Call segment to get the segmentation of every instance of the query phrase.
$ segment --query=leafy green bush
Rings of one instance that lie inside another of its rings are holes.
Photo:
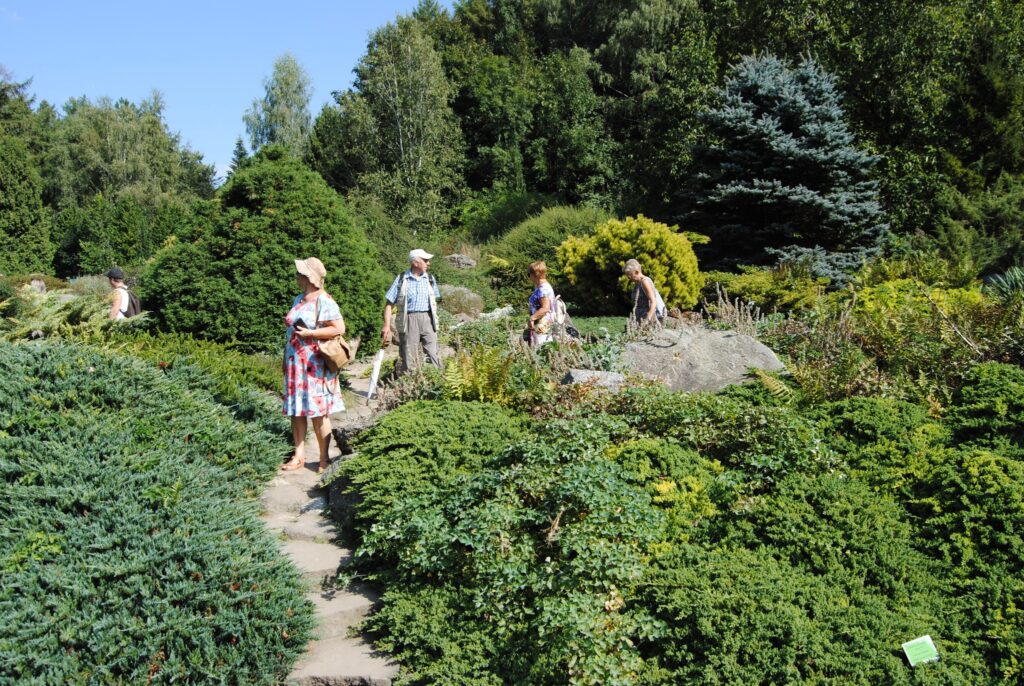
[[[621,421],[592,418],[571,423],[557,422],[546,429],[544,439],[521,443],[445,488],[397,503],[387,518],[378,519],[364,541],[364,550],[394,549],[399,555],[379,573],[393,584],[384,597],[384,609],[371,620],[371,627],[382,633],[383,645],[402,658],[410,683],[425,683],[443,665],[452,683],[552,683],[624,685],[634,683],[647,668],[635,647],[651,639],[659,629],[645,610],[630,603],[644,566],[644,548],[658,538],[663,520],[647,496],[624,481],[622,468],[598,455],[614,433],[627,429]]]
[[[546,208],[538,214],[522,221],[504,235],[485,246],[492,259],[487,269],[500,291],[512,300],[524,300],[532,288],[527,275],[527,268],[533,261],[544,260],[549,270],[549,279],[560,286],[561,274],[558,267],[557,247],[570,236],[585,236],[591,234],[597,226],[608,219],[607,213],[597,208],[558,206]]]
[[[280,359],[259,353],[246,354],[217,343],[194,339],[190,335],[142,332],[130,333],[113,332],[102,345],[151,363],[171,378],[189,387],[194,392],[201,391],[209,394],[210,400],[228,408],[236,419],[257,423],[263,429],[278,435],[290,435],[289,421],[281,415],[280,394],[282,384]]]
[[[573,317],[573,323],[583,337],[593,339],[615,338],[619,337],[625,332],[626,324],[626,320],[622,317]]]
[[[706,274],[706,281],[708,285],[719,284],[731,298],[739,298],[746,302],[754,303],[764,311],[787,311],[812,308],[830,281],[825,278],[804,274],[794,267],[789,265],[772,268],[759,268],[751,266],[740,267],[740,273],[712,272]],[[705,299],[712,300],[714,294],[705,292]]]
[[[571,289],[567,289],[567,299],[572,300],[581,309],[593,314],[619,314],[629,312],[632,307],[627,295],[632,284],[622,272],[622,266],[628,259],[635,258],[640,262],[645,275],[651,277],[668,307],[690,308],[697,303],[700,291],[704,284],[704,276],[700,274],[690,240],[676,229],[639,215],[622,221],[612,219],[598,226],[591,235],[580,237],[570,236],[558,248],[559,264]]]
[[[638,430],[652,435],[676,439],[682,446],[693,449],[733,471],[733,475],[755,490],[769,486],[790,472],[816,473],[829,469],[835,461],[835,456],[824,444],[815,424],[795,408],[764,406],[720,395],[673,393],[661,387],[627,389],[620,397],[614,412],[627,418]]]
[[[352,480],[353,487],[362,499],[357,522],[389,521],[394,508],[423,494],[445,489],[461,475],[474,471],[484,462],[524,435],[525,419],[496,405],[470,402],[448,401],[426,402],[410,402],[389,413],[358,440],[358,454],[343,464],[341,472]],[[402,555],[401,548],[390,549],[392,555]]]
[[[5,524],[0,533],[0,651],[4,656],[3,674],[19,683],[183,683],[278,684],[305,646],[312,622],[298,573],[282,555],[256,515],[250,499],[275,469],[286,446],[280,439],[231,418],[225,410],[193,394],[158,371],[128,357],[92,351],[66,342],[0,346],[0,511]]]
[[[916,594],[911,605],[885,600],[870,592],[837,584],[834,578],[808,573],[779,556],[770,546],[751,549],[730,545],[703,546],[682,545],[654,560],[638,601],[655,609],[655,618],[667,628],[661,638],[646,654],[664,670],[654,684],[805,684],[840,683],[864,686],[943,683],[964,686],[982,682],[988,676],[978,663],[965,664],[970,652],[947,638],[934,595]],[[925,665],[911,674],[898,647],[906,638],[931,632],[939,636],[942,663]]]
[[[904,503],[917,499],[916,489],[920,481],[932,468],[937,454],[941,454],[950,432],[930,417],[925,407],[890,398],[851,398],[846,400],[824,404],[813,409],[810,414],[818,418],[817,424],[826,442],[848,465],[852,474],[869,482],[877,489],[895,495]]]
[[[283,318],[296,293],[293,259],[318,255],[328,270],[326,289],[337,300],[350,335],[362,335],[366,352],[374,351],[379,342],[380,310],[387,281],[363,232],[355,225],[341,200],[319,176],[275,146],[260,152],[246,168],[236,171],[218,193],[220,205],[209,231],[201,232],[194,241],[175,241],[160,251],[144,270],[142,299],[163,328],[221,342],[238,341],[255,348],[272,349],[283,346]]]
[[[18,289],[12,284],[4,279],[0,279],[0,317],[16,317],[21,305]]]
[[[553,205],[555,201],[552,196],[533,192],[520,192],[503,189],[491,189],[474,194],[463,202],[458,209],[458,222],[465,233],[475,240],[483,241],[503,236],[512,228],[538,212],[545,212],[545,208]]]
[[[881,366],[891,375],[911,380],[923,377],[936,385],[932,393],[947,394],[946,388],[956,388],[968,370],[986,354],[986,330],[991,319],[996,316],[992,304],[978,288],[950,289],[926,286],[911,279],[902,279],[857,290],[853,313],[856,336],[864,351],[878,359]]]
[[[967,374],[964,384],[959,390],[947,421],[958,442],[993,449],[1015,458],[1024,460],[1024,370],[1017,366],[994,363],[987,363],[974,366]]]

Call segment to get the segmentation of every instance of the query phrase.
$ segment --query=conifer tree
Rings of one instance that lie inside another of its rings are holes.
[[[25,146],[18,140],[9,136],[0,136],[0,273],[44,271],[50,272],[54,249],[50,239],[50,221],[44,210],[41,197],[42,185],[39,175]]]
[[[745,57],[735,66],[720,93],[721,105],[701,115],[713,142],[694,151],[697,172],[685,225],[711,234],[713,256],[721,260],[765,262],[771,257],[810,259],[815,273],[842,280],[841,270],[855,265],[871,250],[886,227],[878,199],[877,184],[869,177],[876,158],[854,146],[854,136],[845,123],[835,80],[811,58],[805,58],[795,67],[771,55]]]
[[[249,159],[249,155],[244,144],[242,137],[238,136],[233,150],[232,159],[229,168],[229,176],[235,172]]]

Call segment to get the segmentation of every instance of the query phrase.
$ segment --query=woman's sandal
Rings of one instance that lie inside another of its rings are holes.
[[[283,464],[280,468],[283,471],[290,471],[299,469],[303,467],[305,463],[304,457],[293,457],[290,461]]]
[[[318,465],[317,472],[316,472],[319,476],[319,474],[323,474],[330,465],[330,461],[329,460],[327,464],[322,464]]]

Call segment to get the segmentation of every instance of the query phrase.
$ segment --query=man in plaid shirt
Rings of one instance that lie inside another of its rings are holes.
[[[420,350],[425,354],[429,363],[440,367],[437,338],[438,325],[437,302],[441,296],[435,279],[427,274],[432,255],[421,249],[414,249],[409,254],[410,269],[397,276],[387,292],[382,337],[384,347],[391,343],[391,315],[395,313],[395,328],[399,335],[399,351],[403,370],[417,369],[422,362]]]

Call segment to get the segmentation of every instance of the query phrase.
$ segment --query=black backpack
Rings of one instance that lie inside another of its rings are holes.
[[[142,310],[140,301],[135,293],[127,289],[124,289],[128,296],[129,302],[125,314],[125,318],[130,318],[139,314]]]

